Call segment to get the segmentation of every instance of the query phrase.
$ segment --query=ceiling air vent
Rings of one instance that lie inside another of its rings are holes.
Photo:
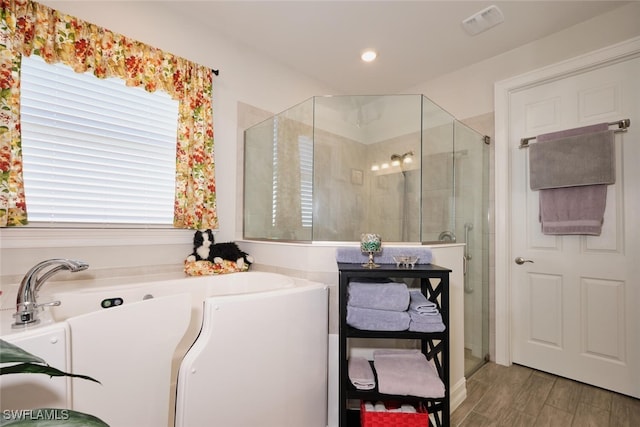
[[[462,21],[462,26],[469,35],[475,35],[501,23],[504,21],[504,16],[501,10],[496,5],[492,5]]]

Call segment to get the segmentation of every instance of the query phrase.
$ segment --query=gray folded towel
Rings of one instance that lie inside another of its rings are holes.
[[[429,333],[442,332],[446,329],[442,319],[442,317],[435,303],[428,300],[420,291],[413,290],[409,292],[411,299],[409,311],[410,317],[409,331]]]
[[[381,331],[404,331],[408,329],[410,320],[410,315],[404,311],[396,311],[369,309],[364,308],[347,306],[347,324],[358,329],[364,330]]]
[[[411,320],[409,326],[408,330],[412,332],[429,333],[435,333],[444,332],[446,328],[442,321],[435,323],[418,323]]]
[[[409,311],[410,316],[409,331],[415,332],[432,333],[443,332],[446,328],[443,322],[440,314],[433,316],[434,315],[427,316],[411,311]]]
[[[366,308],[382,310],[399,311],[406,311],[409,304],[410,296],[406,283],[388,282],[381,283],[371,282],[365,282],[351,281],[348,287],[348,305],[354,307]]]
[[[409,310],[408,312],[412,321],[416,323],[429,324],[435,324],[442,323],[442,317],[440,313],[434,315],[430,314],[427,315],[413,311],[414,310]]]
[[[541,135],[535,138],[539,141],[529,147],[530,185],[532,190],[600,184],[615,184],[615,158],[614,131],[609,129],[598,132],[592,132],[593,127],[571,129],[571,136],[565,137],[558,136],[569,132]]]
[[[350,357],[348,361],[348,375],[351,382],[357,389],[364,390],[370,390],[375,388],[375,376],[368,360],[362,357]]]
[[[421,291],[417,290],[412,290],[409,292],[410,296],[410,300],[409,309],[414,311],[418,313],[427,314],[440,314],[436,303],[429,301]]]
[[[374,262],[381,264],[395,264],[394,256],[414,256],[418,257],[416,264],[431,264],[432,260],[432,252],[431,248],[422,246],[392,247],[387,247],[383,246],[381,253],[375,255]],[[368,254],[362,253],[359,247],[341,247],[336,249],[336,261],[343,263],[352,263],[359,264],[368,262]]]
[[[377,375],[379,392],[387,394],[414,396],[428,398],[439,398],[444,397],[445,391],[444,385],[438,374],[433,362],[427,361],[426,356],[417,350],[375,350],[374,355],[374,365]]]
[[[539,217],[543,234],[552,235],[600,235],[606,206],[606,185],[615,183],[615,159],[614,132],[609,130],[607,122],[599,124],[536,136],[538,142],[530,146],[530,174],[531,188],[535,190],[539,189]]]
[[[593,185],[591,186],[584,186],[542,190],[539,195],[540,211],[540,220],[543,234],[552,235],[600,235],[601,233],[606,202],[607,185]]]

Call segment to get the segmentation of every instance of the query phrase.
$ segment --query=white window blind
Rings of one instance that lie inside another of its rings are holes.
[[[299,143],[300,165],[300,187],[301,217],[302,226],[306,228],[308,227],[312,227],[313,215],[313,141],[311,138],[304,136],[299,136]]]
[[[303,228],[312,227],[313,215],[313,140],[306,136],[299,136],[298,140],[300,176],[300,192],[301,224]],[[278,202],[279,183],[278,178],[279,170],[278,141],[278,118],[274,117],[274,124],[272,146],[273,153],[272,164],[272,226],[275,227],[279,209]]]
[[[272,170],[272,227],[275,227],[278,213],[278,193],[279,189],[278,174],[279,163],[278,150],[278,118],[276,115],[273,122],[273,140],[272,145],[273,149]]]
[[[127,87],[122,79],[99,79],[92,75],[75,73],[70,67],[61,64],[49,65],[37,56],[23,57],[21,89],[21,119],[26,202],[30,222],[168,225],[173,222],[177,116],[178,102],[171,99],[169,95],[160,91],[149,93],[138,87]]]

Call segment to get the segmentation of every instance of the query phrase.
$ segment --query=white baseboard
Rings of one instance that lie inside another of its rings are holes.
[[[339,416],[338,379],[339,373],[338,369],[339,349],[339,334],[329,334],[328,339],[328,380],[327,419],[328,427],[337,427],[339,423]]]
[[[465,400],[467,396],[466,385],[466,377],[462,377],[456,384],[451,385],[450,394],[450,413],[453,413],[461,403]]]

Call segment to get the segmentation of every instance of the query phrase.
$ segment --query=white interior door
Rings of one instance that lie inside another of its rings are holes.
[[[510,253],[512,358],[513,362],[640,398],[640,111],[640,57],[535,86],[511,94],[509,109],[509,132],[511,175],[511,248]],[[528,149],[518,149],[519,138],[598,123],[616,121],[631,118],[631,126],[628,132],[616,134],[616,183],[608,188],[603,230],[601,236],[551,236],[541,234],[538,216],[538,192],[529,189]],[[514,261],[517,256],[534,262],[517,265]]]

